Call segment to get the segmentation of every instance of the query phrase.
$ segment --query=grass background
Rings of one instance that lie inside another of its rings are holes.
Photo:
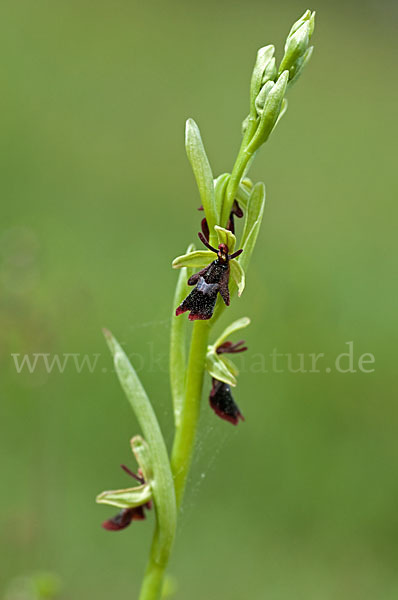
[[[169,264],[197,234],[199,201],[183,144],[184,121],[190,115],[198,121],[215,174],[230,170],[240,142],[240,123],[247,113],[248,82],[257,47],[275,42],[279,59],[286,32],[307,7],[300,2],[165,2],[4,0],[0,12],[0,155],[1,207],[0,232],[0,460],[2,491],[0,496],[1,594],[15,577],[40,570],[54,571],[63,582],[63,598],[136,598],[151,538],[152,518],[116,536],[103,531],[99,525],[111,512],[93,503],[100,490],[129,483],[117,465],[131,462],[128,441],[138,428],[114,375],[100,327],[108,326],[142,365],[139,373],[154,403],[168,442],[172,440],[172,419],[167,377],[167,334],[175,276]],[[279,600],[391,600],[398,596],[398,522],[396,362],[397,335],[396,220],[396,7],[393,2],[319,2],[314,55],[308,69],[289,95],[290,107],[275,135],[257,158],[251,177],[266,181],[269,204],[244,296],[227,312],[230,319],[248,314],[254,323],[245,334],[249,349],[235,396],[247,420],[236,429],[215,418],[204,400],[198,446],[171,567],[180,588],[175,598]],[[375,354],[374,373],[265,373],[258,360],[276,348],[280,353],[325,353],[329,362],[346,349],[346,341],[353,341],[356,360],[363,352]],[[10,353],[100,353],[96,372],[17,373]]]

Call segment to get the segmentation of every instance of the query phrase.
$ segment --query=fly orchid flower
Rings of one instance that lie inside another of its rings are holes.
[[[230,305],[229,280],[231,274],[237,283],[240,293],[244,290],[244,273],[238,262],[234,260],[242,253],[243,249],[233,252],[236,240],[232,232],[216,226],[215,228],[220,242],[217,249],[210,245],[202,233],[198,234],[199,238],[209,251],[197,251],[177,258],[173,263],[173,267],[178,268],[186,266],[205,266],[198,272],[191,276],[188,280],[188,285],[196,287],[180,304],[176,310],[176,316],[189,311],[189,320],[209,320],[213,314],[218,294],[219,292],[226,306]],[[218,257],[209,264],[209,259],[213,258],[213,252]]]
[[[231,334],[247,326],[251,321],[247,318],[242,318],[228,326],[213,345],[208,347],[206,366],[208,372],[212,378],[212,387],[209,398],[210,405],[214,412],[223,419],[235,425],[244,418],[232,395],[231,386],[236,386],[237,380],[238,370],[234,363],[224,355],[227,354],[235,354],[248,350],[243,340],[234,343],[226,339]]]
[[[121,464],[122,469],[129,475],[135,479],[140,485],[132,488],[121,489],[102,492],[96,499],[97,503],[110,505],[121,509],[117,515],[103,522],[102,527],[109,531],[118,531],[126,528],[133,521],[146,519],[144,509],[150,509],[152,505],[152,493],[150,480],[152,476],[151,471],[149,448],[145,441],[139,436],[135,436],[131,441],[131,446],[133,451],[140,466],[137,475],[127,467]]]

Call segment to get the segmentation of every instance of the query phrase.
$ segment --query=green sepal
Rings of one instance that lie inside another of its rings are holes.
[[[246,271],[257,239],[263,216],[265,206],[266,194],[264,183],[260,182],[253,187],[249,200],[245,224],[242,239],[243,254],[240,257],[240,263]]]
[[[185,145],[187,155],[193,170],[207,221],[209,226],[211,232],[217,222],[217,212],[215,200],[214,184],[212,171],[204,148],[199,129],[197,125],[193,119],[188,119],[186,123]]]
[[[104,491],[96,497],[96,503],[103,504],[114,506],[118,508],[132,508],[144,505],[152,499],[151,485],[148,482],[136,487],[116,490]]]
[[[218,355],[215,351],[213,347],[209,347],[209,349],[206,358],[206,369],[210,376],[220,381],[222,381],[234,387],[235,387],[237,382],[234,373],[230,369],[225,363],[222,354]]]
[[[153,479],[153,470],[152,459],[150,450],[149,446],[141,436],[137,435],[130,440],[130,445],[135,457],[140,470],[145,481],[150,483]]]
[[[231,335],[240,330],[247,327],[251,322],[248,317],[242,317],[232,323],[224,329],[213,345],[214,348],[217,348],[231,336]]]
[[[218,244],[225,244],[228,248],[228,253],[231,254],[233,253],[236,243],[236,238],[234,234],[230,231],[219,226],[216,226],[215,229],[218,239]]]
[[[208,250],[198,250],[175,258],[172,263],[172,267],[176,269],[184,267],[197,268],[202,268],[206,266],[211,263],[214,259],[214,253]]]
[[[238,260],[231,260],[230,263],[230,269],[231,275],[236,284],[238,288],[238,296],[242,296],[241,295],[245,287],[245,273],[243,268]]]

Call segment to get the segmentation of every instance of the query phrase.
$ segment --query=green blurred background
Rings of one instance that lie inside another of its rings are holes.
[[[54,572],[63,582],[62,598],[136,598],[151,537],[153,517],[119,534],[106,533],[99,525],[113,510],[93,504],[95,495],[103,489],[130,485],[118,464],[133,464],[128,441],[139,429],[113,373],[100,327],[108,326],[135,356],[169,443],[173,434],[167,375],[168,325],[176,276],[169,264],[197,234],[199,198],[184,150],[184,121],[190,115],[198,121],[215,174],[230,170],[239,145],[241,121],[247,113],[249,79],[257,47],[275,42],[279,58],[288,29],[307,7],[300,2],[168,2],[3,0],[0,12],[0,163],[1,175],[0,268],[0,469],[1,596],[15,577],[43,570]],[[318,0],[314,59],[289,95],[290,107],[274,136],[260,154],[250,175],[266,182],[268,197],[266,216],[244,295],[228,310],[228,318],[250,315],[254,324],[244,333],[249,347],[235,397],[247,420],[236,429],[215,417],[204,399],[198,446],[170,571],[178,578],[178,599],[329,600],[391,600],[398,597],[398,524],[396,351],[397,347],[396,142],[396,5],[392,2],[327,2]],[[324,353],[332,359],[346,349],[346,341],[353,341],[355,355],[374,353],[374,373],[265,373],[257,367],[259,353]],[[95,371],[17,373],[10,353],[100,353]]]

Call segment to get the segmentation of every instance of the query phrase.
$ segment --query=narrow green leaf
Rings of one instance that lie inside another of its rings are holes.
[[[222,206],[226,189],[231,175],[228,173],[224,173],[217,178],[214,182],[217,217],[218,222],[220,221],[222,212]]]
[[[100,504],[105,504],[121,508],[133,508],[145,504],[151,500],[152,496],[151,486],[148,482],[137,487],[115,490],[105,491],[98,495],[95,501]]]
[[[177,257],[173,260],[172,266],[175,270],[183,267],[198,268],[204,267],[210,263],[214,260],[214,253],[208,250],[196,251]]]
[[[236,332],[242,329],[247,327],[250,323],[250,319],[247,317],[243,317],[228,325],[224,330],[217,339],[213,345],[214,348],[217,348],[224,342],[232,335]]]
[[[109,347],[113,355],[116,373],[140,425],[150,449],[153,468],[153,482],[152,489],[157,518],[158,532],[158,542],[156,550],[156,560],[161,561],[167,559],[174,538],[176,526],[176,503],[174,485],[167,450],[158,421],[148,397],[136,373],[123,349],[109,331],[103,330]]]
[[[240,183],[237,190],[236,194],[236,198],[241,205],[246,209],[248,202],[253,185],[252,181],[248,178],[244,178]]]
[[[175,310],[189,293],[189,287],[187,283],[190,274],[187,267],[182,267],[179,274],[173,304],[171,323],[170,350],[170,380],[174,412],[174,418],[176,427],[180,425],[181,412],[184,399],[186,367],[186,347],[187,319],[177,318],[175,314]],[[192,243],[188,248],[185,256],[193,253],[194,246]]]
[[[250,260],[258,235],[264,212],[266,196],[265,185],[260,182],[255,185],[253,189],[249,200],[246,219],[242,239],[243,252],[239,259],[239,261],[245,271],[247,270]]]
[[[186,152],[194,173],[199,192],[211,235],[213,236],[213,229],[217,222],[217,211],[216,207],[213,177],[212,171],[204,148],[199,129],[197,125],[193,119],[188,119],[186,123],[186,133],[185,138]]]
[[[238,296],[241,296],[245,286],[245,274],[243,269],[241,265],[236,259],[230,261],[231,275],[236,284],[238,288]]]

